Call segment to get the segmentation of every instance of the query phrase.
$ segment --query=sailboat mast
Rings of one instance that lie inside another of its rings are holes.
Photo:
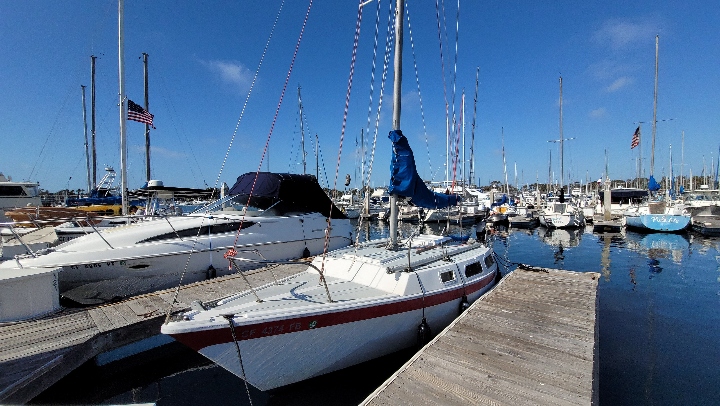
[[[684,163],[684,131],[682,131],[681,142],[681,157],[680,178],[680,183],[679,187],[683,187],[684,185],[683,169]]]
[[[658,86],[658,51],[659,35],[656,35],[655,58],[655,69],[654,92],[653,114],[652,131],[651,153],[650,168],[650,175],[652,176],[654,173],[654,156],[656,135],[657,115],[657,108]]]
[[[95,80],[95,64],[96,56],[92,55],[91,58],[91,137],[92,159],[92,188],[95,189],[97,182],[97,166],[96,143],[96,124],[95,103],[96,99]]]
[[[150,140],[150,125],[147,123],[145,123],[145,141],[146,163],[146,180],[148,183],[151,179]],[[144,92],[145,110],[150,112],[149,103],[148,68],[148,53],[142,53],[143,57],[144,69]]]
[[[503,166],[505,181],[505,186],[506,192],[509,196],[509,188],[507,170],[506,165],[506,161],[504,145],[504,129],[505,128],[501,127],[501,134],[502,150]]]
[[[559,117],[560,153],[560,164],[561,168],[560,185],[561,192],[564,185],[564,154],[563,145],[564,141],[563,128],[563,123],[562,100],[562,78],[560,75],[559,82]]]
[[[477,111],[478,87],[479,79],[479,67],[477,67],[476,73],[475,90],[473,112],[472,131],[471,136],[470,155],[470,167],[469,180],[471,185],[475,185],[474,181],[475,179],[475,168],[474,147],[475,129],[476,125]]]
[[[87,179],[87,190],[89,194],[92,190],[91,175],[90,158],[89,153],[88,134],[87,121],[86,106],[85,85],[81,85],[82,91],[82,99],[83,119],[84,135],[85,145],[84,143],[86,159]]]
[[[395,44],[394,67],[393,104],[392,129],[396,131],[400,129],[401,107],[402,60],[403,40],[403,30],[404,0],[396,0],[395,21]],[[391,212],[390,215],[390,249],[397,249],[398,210],[397,203],[397,195],[393,194],[390,197]]]
[[[301,149],[303,169],[303,174],[306,174],[305,145],[304,144],[304,126],[303,107],[301,97],[301,88],[298,84],[298,102],[300,119],[301,139]]]
[[[124,73],[124,17],[123,13],[124,5],[124,0],[118,0],[118,62],[119,84],[120,147],[121,185],[122,209],[122,215],[128,215],[127,192],[127,158],[126,135],[126,123],[125,119],[127,115],[126,108],[127,108],[125,94]]]

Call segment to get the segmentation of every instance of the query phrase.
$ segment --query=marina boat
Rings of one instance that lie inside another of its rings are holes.
[[[61,268],[59,275],[60,293],[66,298],[82,304],[94,304],[171,287],[233,272],[222,254],[233,248],[239,257],[282,261],[315,255],[322,253],[326,243],[332,249],[344,247],[352,242],[352,227],[348,219],[334,206],[313,176],[266,173],[249,173],[239,177],[227,197],[188,216],[171,216],[161,219],[111,228],[77,238],[41,252],[16,257],[0,264],[0,272],[10,269],[39,268]],[[326,235],[328,217],[333,218],[333,226]],[[258,266],[248,262],[241,269],[246,269]]]
[[[712,206],[720,207],[720,190],[714,189],[710,189],[705,185],[699,189],[685,192],[682,195],[684,203],[689,209]]]
[[[571,202],[565,200],[563,194],[558,198],[550,199],[547,205],[539,211],[539,220],[540,224],[548,228],[577,228],[585,226],[585,219],[583,211],[576,206]]]
[[[639,205],[630,208],[624,212],[623,221],[626,227],[643,232],[680,232],[686,229],[689,225],[691,218],[684,205],[679,199],[672,199],[668,189],[664,197],[658,193],[660,186],[654,178],[654,150],[657,120],[658,52],[659,37],[656,35],[655,81],[651,154],[650,175],[648,179],[648,199]],[[674,178],[672,168],[672,154],[670,154],[670,179]],[[635,132],[640,135],[640,126]]]
[[[561,168],[560,175],[560,189],[558,195],[548,198],[546,205],[539,211],[539,218],[540,224],[548,228],[577,228],[585,226],[585,218],[583,210],[573,202],[572,196],[566,197],[565,193],[564,178],[564,151],[563,147],[564,143],[562,112],[562,78],[561,76],[559,81],[560,97],[560,131],[559,135],[560,155]]]
[[[41,206],[41,200],[39,194],[39,183],[35,182],[16,182],[0,172],[0,222],[4,223],[12,220],[5,215],[5,211],[16,207],[37,206]]]
[[[708,206],[700,208],[692,209],[691,222],[691,229],[705,236],[720,236],[720,206]]]
[[[404,197],[420,207],[437,209],[458,204],[456,196],[432,193],[417,175],[414,158],[407,140],[400,130],[400,91],[401,49],[396,42],[395,76],[392,142],[390,238],[370,241],[317,256],[304,272],[272,284],[250,289],[210,303],[195,302],[189,310],[173,314],[160,330],[198,352],[262,391],[273,389],[344,368],[425,342],[432,332],[440,332],[467,306],[491,288],[498,272],[491,248],[472,239],[455,243],[450,237],[416,233],[404,239],[397,236],[397,199]],[[395,14],[396,40],[402,37],[403,0],[397,0]]]
[[[678,203],[668,202],[664,200],[654,200],[629,209],[624,213],[623,222],[625,226],[639,231],[674,232],[680,232],[686,229],[689,225],[691,217],[682,204]]]

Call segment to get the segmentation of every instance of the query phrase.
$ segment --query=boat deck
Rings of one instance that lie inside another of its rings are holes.
[[[330,303],[327,293],[317,274],[312,272],[303,272],[279,282],[278,284],[271,283],[255,291],[262,302],[258,303],[254,294],[248,290],[220,301],[214,311],[220,314],[230,311],[235,314],[242,314],[251,318],[254,314],[272,312],[284,315],[286,311],[300,307],[314,307],[320,304]],[[384,297],[393,295],[385,291],[362,284],[333,277],[326,277],[326,281],[331,294],[332,303],[341,307],[343,302],[350,300],[358,300]]]
[[[165,318],[165,312],[169,309],[178,310],[188,308],[193,300],[211,301],[248,288],[242,276],[230,275],[185,286],[178,291],[177,303],[171,306],[176,290],[166,290],[136,297],[120,302],[86,309],[66,309],[56,314],[36,320],[13,323],[0,324],[0,404],[15,404],[26,403],[73,370],[101,353],[157,335]],[[273,282],[275,277],[281,279],[305,270],[307,266],[283,265],[246,272],[251,285],[258,286]]]
[[[524,270],[519,268],[504,278],[493,290],[477,301],[462,315],[419,352],[362,403],[366,405],[419,405],[432,404],[455,405],[481,404],[486,405],[525,405],[598,404],[598,355],[597,290],[599,274],[593,272],[583,273],[545,269]]]

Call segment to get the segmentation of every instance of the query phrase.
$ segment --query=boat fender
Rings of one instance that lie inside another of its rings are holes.
[[[303,251],[302,258],[308,258],[312,255],[311,254],[308,248],[306,246]]]
[[[469,303],[466,295],[463,295],[461,299],[460,305],[459,308],[459,313],[461,314],[470,307],[470,304]]]
[[[495,283],[499,283],[502,278],[502,274],[499,268],[499,266],[496,271],[495,279]]]
[[[206,273],[206,280],[215,278],[217,276],[217,272],[215,268],[211,265],[207,268]]]
[[[422,347],[429,342],[432,334],[430,327],[427,322],[425,317],[423,317],[422,321],[418,327],[417,342],[418,348]]]

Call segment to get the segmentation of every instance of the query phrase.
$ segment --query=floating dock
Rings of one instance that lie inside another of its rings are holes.
[[[58,313],[35,320],[0,324],[0,404],[19,404],[28,402],[82,364],[98,356],[128,345],[151,339],[159,334],[166,312],[188,308],[193,300],[209,301],[249,289],[242,276],[235,274],[181,287],[177,296],[177,302],[173,304],[175,289],[134,297],[121,302],[85,309],[64,309]],[[255,287],[280,279],[305,270],[307,266],[293,265],[279,265],[246,272],[249,282]]]
[[[584,273],[527,267],[519,268],[506,276],[494,289],[479,300],[437,336],[364,401],[363,405],[531,405],[598,405],[598,331],[597,316],[598,306],[597,291],[599,274],[594,272]]]

